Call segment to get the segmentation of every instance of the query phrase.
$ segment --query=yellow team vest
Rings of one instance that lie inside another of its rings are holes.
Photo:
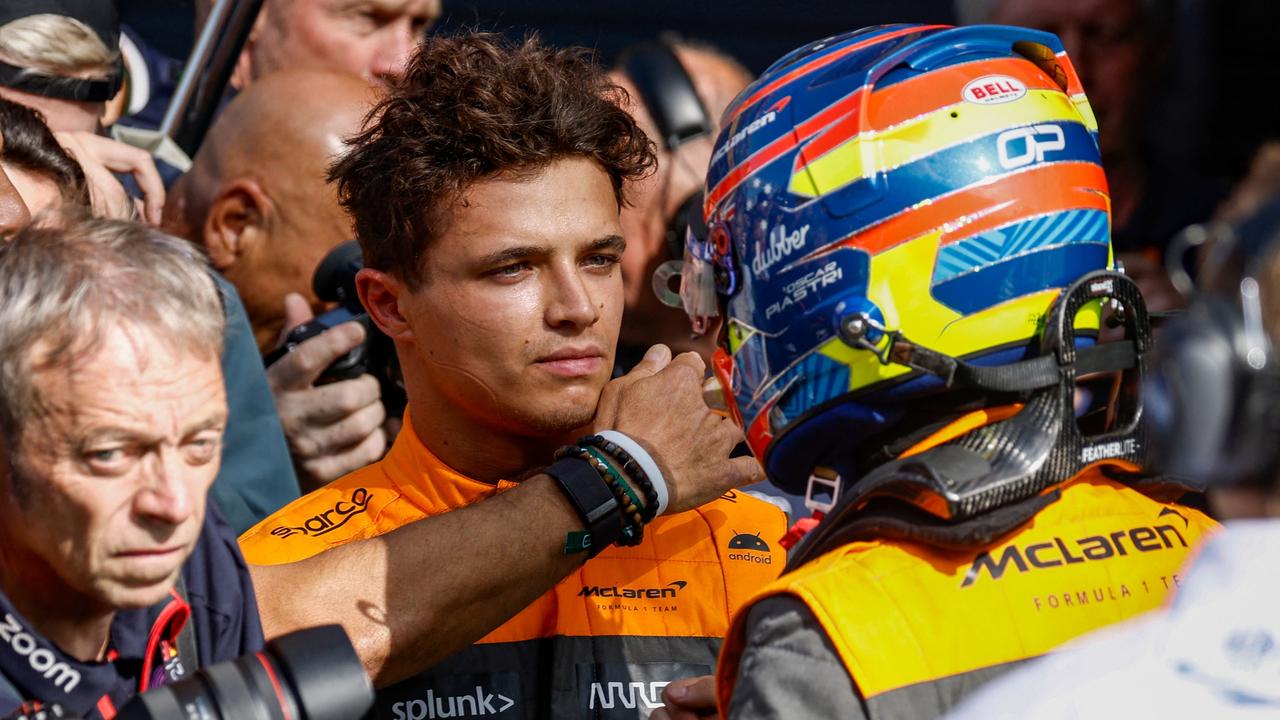
[[[945,695],[931,685],[969,673],[1042,655],[1072,638],[1158,607],[1179,582],[1178,573],[1192,547],[1217,524],[1199,511],[1176,504],[1159,502],[1090,468],[1061,486],[1061,497],[1000,542],[976,550],[952,551],[896,540],[853,542],[829,552],[772,583],[739,612],[724,645],[718,668],[718,701],[726,711],[738,677],[738,663],[745,641],[745,620],[751,606],[763,598],[786,593],[806,604],[830,639],[874,718],[878,699],[890,699],[895,692]]]
[[[697,510],[657,518],[645,528],[644,541],[636,547],[608,547],[479,643],[429,671],[380,692],[375,715],[400,720],[464,716],[490,711],[505,718],[503,707],[522,717],[638,717],[661,705],[660,690],[672,679],[713,672],[716,655],[734,611],[782,571],[786,551],[776,542],[785,531],[785,515],[775,506],[740,492],[730,492]],[[297,561],[345,543],[386,533],[413,521],[469,505],[516,485],[505,481],[493,485],[465,477],[444,464],[419,441],[407,417],[404,428],[386,457],[294,502],[247,531],[239,540],[246,560],[257,565]]]

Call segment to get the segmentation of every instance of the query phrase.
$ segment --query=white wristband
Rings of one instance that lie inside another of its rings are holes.
[[[657,508],[656,515],[661,515],[665,513],[669,505],[669,491],[665,480],[656,463],[646,450],[636,442],[624,434],[613,430],[605,430],[596,433],[601,437],[616,444],[629,454],[646,474],[653,486],[657,501]]]

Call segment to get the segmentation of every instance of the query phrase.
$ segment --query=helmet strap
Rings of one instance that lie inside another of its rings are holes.
[[[1131,278],[1107,270],[1087,275],[1063,291],[1050,311],[1041,343],[1042,357],[1005,367],[1023,366],[1017,371],[992,374],[1002,368],[981,368],[912,343],[897,350],[897,356],[917,362],[910,366],[949,379],[951,384],[1007,391],[1034,382],[1023,409],[1012,417],[973,430],[949,442],[919,454],[886,462],[855,482],[845,483],[844,492],[824,522],[799,549],[826,544],[831,537],[849,538],[850,526],[872,534],[891,526],[922,541],[953,545],[984,541],[1016,527],[1044,502],[1045,491],[1092,466],[1114,466],[1116,478],[1139,483],[1148,453],[1147,431],[1140,405],[1118,421],[1118,427],[1097,435],[1083,435],[1076,421],[1073,403],[1077,377],[1088,372],[1133,370],[1141,382],[1152,337],[1144,301]],[[1086,302],[1105,297],[1116,299],[1125,309],[1126,337],[1116,352],[1074,347],[1074,318]],[[886,339],[879,349],[890,359],[902,338],[884,330]],[[1053,383],[1044,386],[1045,366],[1053,370]],[[1185,490],[1194,488],[1173,478],[1165,480]]]

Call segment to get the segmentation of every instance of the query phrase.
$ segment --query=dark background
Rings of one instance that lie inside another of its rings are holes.
[[[954,22],[951,0],[848,0],[844,2],[795,2],[788,0],[595,0],[569,3],[562,0],[444,0],[444,16],[435,31],[475,28],[519,35],[535,29],[549,42],[593,47],[606,64],[626,45],[670,30],[715,44],[758,73],[787,51],[810,41],[862,26],[892,22]],[[1280,136],[1280,3],[1275,0],[1172,0],[1179,9],[1181,22],[1167,51],[1171,62],[1162,86],[1162,98],[1148,119],[1150,141],[1162,154],[1203,174],[1229,179],[1242,175],[1259,141]],[[185,57],[192,40],[192,0],[118,0],[123,19],[156,47],[176,57]]]

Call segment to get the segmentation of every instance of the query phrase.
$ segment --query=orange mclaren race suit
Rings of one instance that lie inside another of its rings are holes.
[[[1154,499],[1092,465],[1037,498],[1033,516],[991,542],[962,549],[897,538],[871,537],[816,551],[816,558],[789,570],[738,613],[722,650],[717,679],[718,704],[727,718],[858,718],[918,720],[938,717],[984,682],[1079,635],[1158,607],[1179,582],[1178,571],[1199,538],[1217,525],[1198,510]]]
[[[660,691],[670,680],[712,673],[719,648],[734,610],[779,574],[785,563],[785,552],[776,541],[785,531],[785,516],[777,507],[741,492],[732,492],[696,510],[657,518],[647,526],[640,546],[607,548],[480,642],[427,671],[379,692],[374,716],[399,720],[433,720],[437,718],[645,718],[661,704]],[[446,466],[421,443],[408,420],[386,457],[286,506],[241,536],[241,547],[249,563],[274,564],[299,560],[343,543],[386,533],[415,520],[457,509],[515,485],[504,480],[496,486],[466,477]],[[512,552],[520,552],[518,539],[513,539]]]

